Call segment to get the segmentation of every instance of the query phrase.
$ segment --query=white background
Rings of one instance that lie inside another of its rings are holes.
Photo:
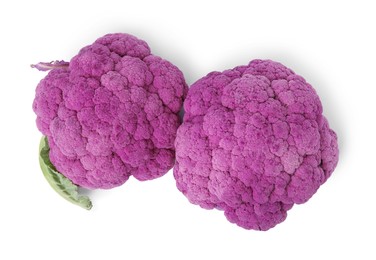
[[[0,110],[1,116],[0,153],[0,259],[229,259],[376,259],[376,196],[375,143],[376,43],[375,39],[376,9],[369,1],[238,1],[158,1],[35,1],[0,1],[0,69],[1,77]],[[37,130],[31,106],[36,85],[46,74],[29,68],[30,63],[60,59],[68,60],[82,48],[108,32],[127,32],[147,41],[154,54],[164,57],[182,69],[189,85],[212,70],[222,70],[246,63],[255,58],[270,58],[281,62],[306,78],[317,90],[332,128],[338,133],[340,148],[340,162],[333,175],[307,203],[292,208],[285,222],[266,232],[248,231],[227,222],[222,212],[205,210],[190,204],[176,188],[171,171],[163,177],[154,181],[139,182],[132,178],[124,185],[112,190],[90,192],[95,207],[89,212],[66,202],[53,192],[45,180],[39,168],[37,151],[41,134]]]

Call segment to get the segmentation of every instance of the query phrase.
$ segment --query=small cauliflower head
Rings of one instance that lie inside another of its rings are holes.
[[[175,157],[174,142],[179,121],[178,114],[187,91],[187,87],[182,72],[169,62],[151,54],[147,43],[131,35],[118,33],[106,35],[98,39],[91,45],[85,47],[65,66],[55,66],[37,86],[33,108],[37,116],[36,122],[39,130],[47,136],[50,148],[50,159],[56,169],[77,185],[91,189],[100,188],[107,189],[121,185],[132,175],[139,180],[150,180],[161,176],[173,167]]]
[[[322,105],[314,89],[301,77],[281,64],[270,60],[253,60],[246,66],[241,66],[222,72],[213,72],[193,84],[190,89],[184,104],[185,112],[183,123],[178,129],[175,145],[176,151],[176,161],[174,173],[178,188],[191,202],[207,209],[215,209],[223,210],[228,220],[246,229],[267,230],[284,221],[288,211],[295,203],[300,204],[306,202],[330,176],[338,161],[337,135],[329,127],[327,119],[322,115]]]

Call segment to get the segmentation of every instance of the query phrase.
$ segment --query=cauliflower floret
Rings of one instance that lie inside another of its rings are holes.
[[[281,64],[268,60],[255,60],[246,65],[222,72],[212,72],[192,85],[184,102],[185,113],[183,123],[178,129],[175,145],[176,149],[176,161],[174,173],[178,189],[193,203],[207,209],[216,208],[222,210],[229,221],[247,229],[268,230],[286,219],[287,212],[296,203],[305,203],[330,176],[338,161],[337,135],[329,127],[327,120],[322,114],[322,107],[318,96],[313,88],[302,78]]]
[[[121,185],[132,175],[139,180],[149,180],[162,176],[172,167],[175,159],[174,144],[177,128],[180,124],[178,114],[187,91],[187,87],[182,72],[169,62],[151,54],[149,47],[145,42],[127,34],[116,33],[106,35],[98,39],[91,45],[85,47],[68,63],[58,62],[37,87],[33,108],[37,116],[37,126],[42,133],[47,136],[50,149],[50,159],[56,169],[77,185],[87,188],[102,188],[106,189]]]

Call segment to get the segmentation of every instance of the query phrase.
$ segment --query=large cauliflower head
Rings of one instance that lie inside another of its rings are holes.
[[[330,129],[327,120],[322,114],[322,105],[314,89],[302,78],[281,64],[268,60],[253,60],[246,66],[241,66],[222,72],[212,72],[192,85],[184,103],[185,113],[183,123],[178,129],[175,145],[176,149],[176,161],[174,173],[178,189],[193,203],[207,209],[215,208],[223,210],[228,220],[246,229],[266,230],[285,220],[288,211],[295,204],[305,203],[330,176],[338,161],[337,135]]]
[[[108,34],[98,39],[91,45],[84,47],[69,63],[67,67],[56,66],[37,86],[33,108],[37,116],[37,126],[42,133],[47,136],[50,148],[50,159],[55,168],[77,185],[88,188],[111,188],[123,184],[131,175],[140,180],[154,179],[166,173],[173,165],[175,156],[174,149],[174,142],[179,121],[178,114],[187,91],[187,87],[182,72],[169,62],[151,54],[147,43],[127,34]]]

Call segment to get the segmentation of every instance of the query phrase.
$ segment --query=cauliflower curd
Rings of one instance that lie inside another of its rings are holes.
[[[193,203],[207,209],[215,209],[223,210],[228,220],[246,229],[268,230],[286,219],[287,211],[295,205],[306,202],[330,176],[338,162],[338,150],[336,134],[329,127],[327,120],[322,114],[322,107],[318,96],[313,88],[301,77],[281,64],[268,60],[253,60],[246,66],[241,66],[222,72],[213,72],[193,84],[190,88],[184,104],[185,113],[183,123],[178,129],[175,145],[176,149],[176,161],[174,173],[178,189]]]
[[[178,114],[187,91],[187,87],[182,72],[169,62],[151,54],[148,46],[145,42],[127,34],[116,33],[106,35],[98,39],[91,45],[85,47],[68,63],[62,62],[46,64],[42,63],[34,66],[42,70],[52,69],[37,87],[33,108],[37,116],[37,127],[47,137],[50,148],[49,157],[56,169],[75,184],[89,189],[100,188],[107,189],[122,185],[131,175],[140,180],[150,180],[161,176],[173,167],[175,157],[174,142],[179,121]]]

